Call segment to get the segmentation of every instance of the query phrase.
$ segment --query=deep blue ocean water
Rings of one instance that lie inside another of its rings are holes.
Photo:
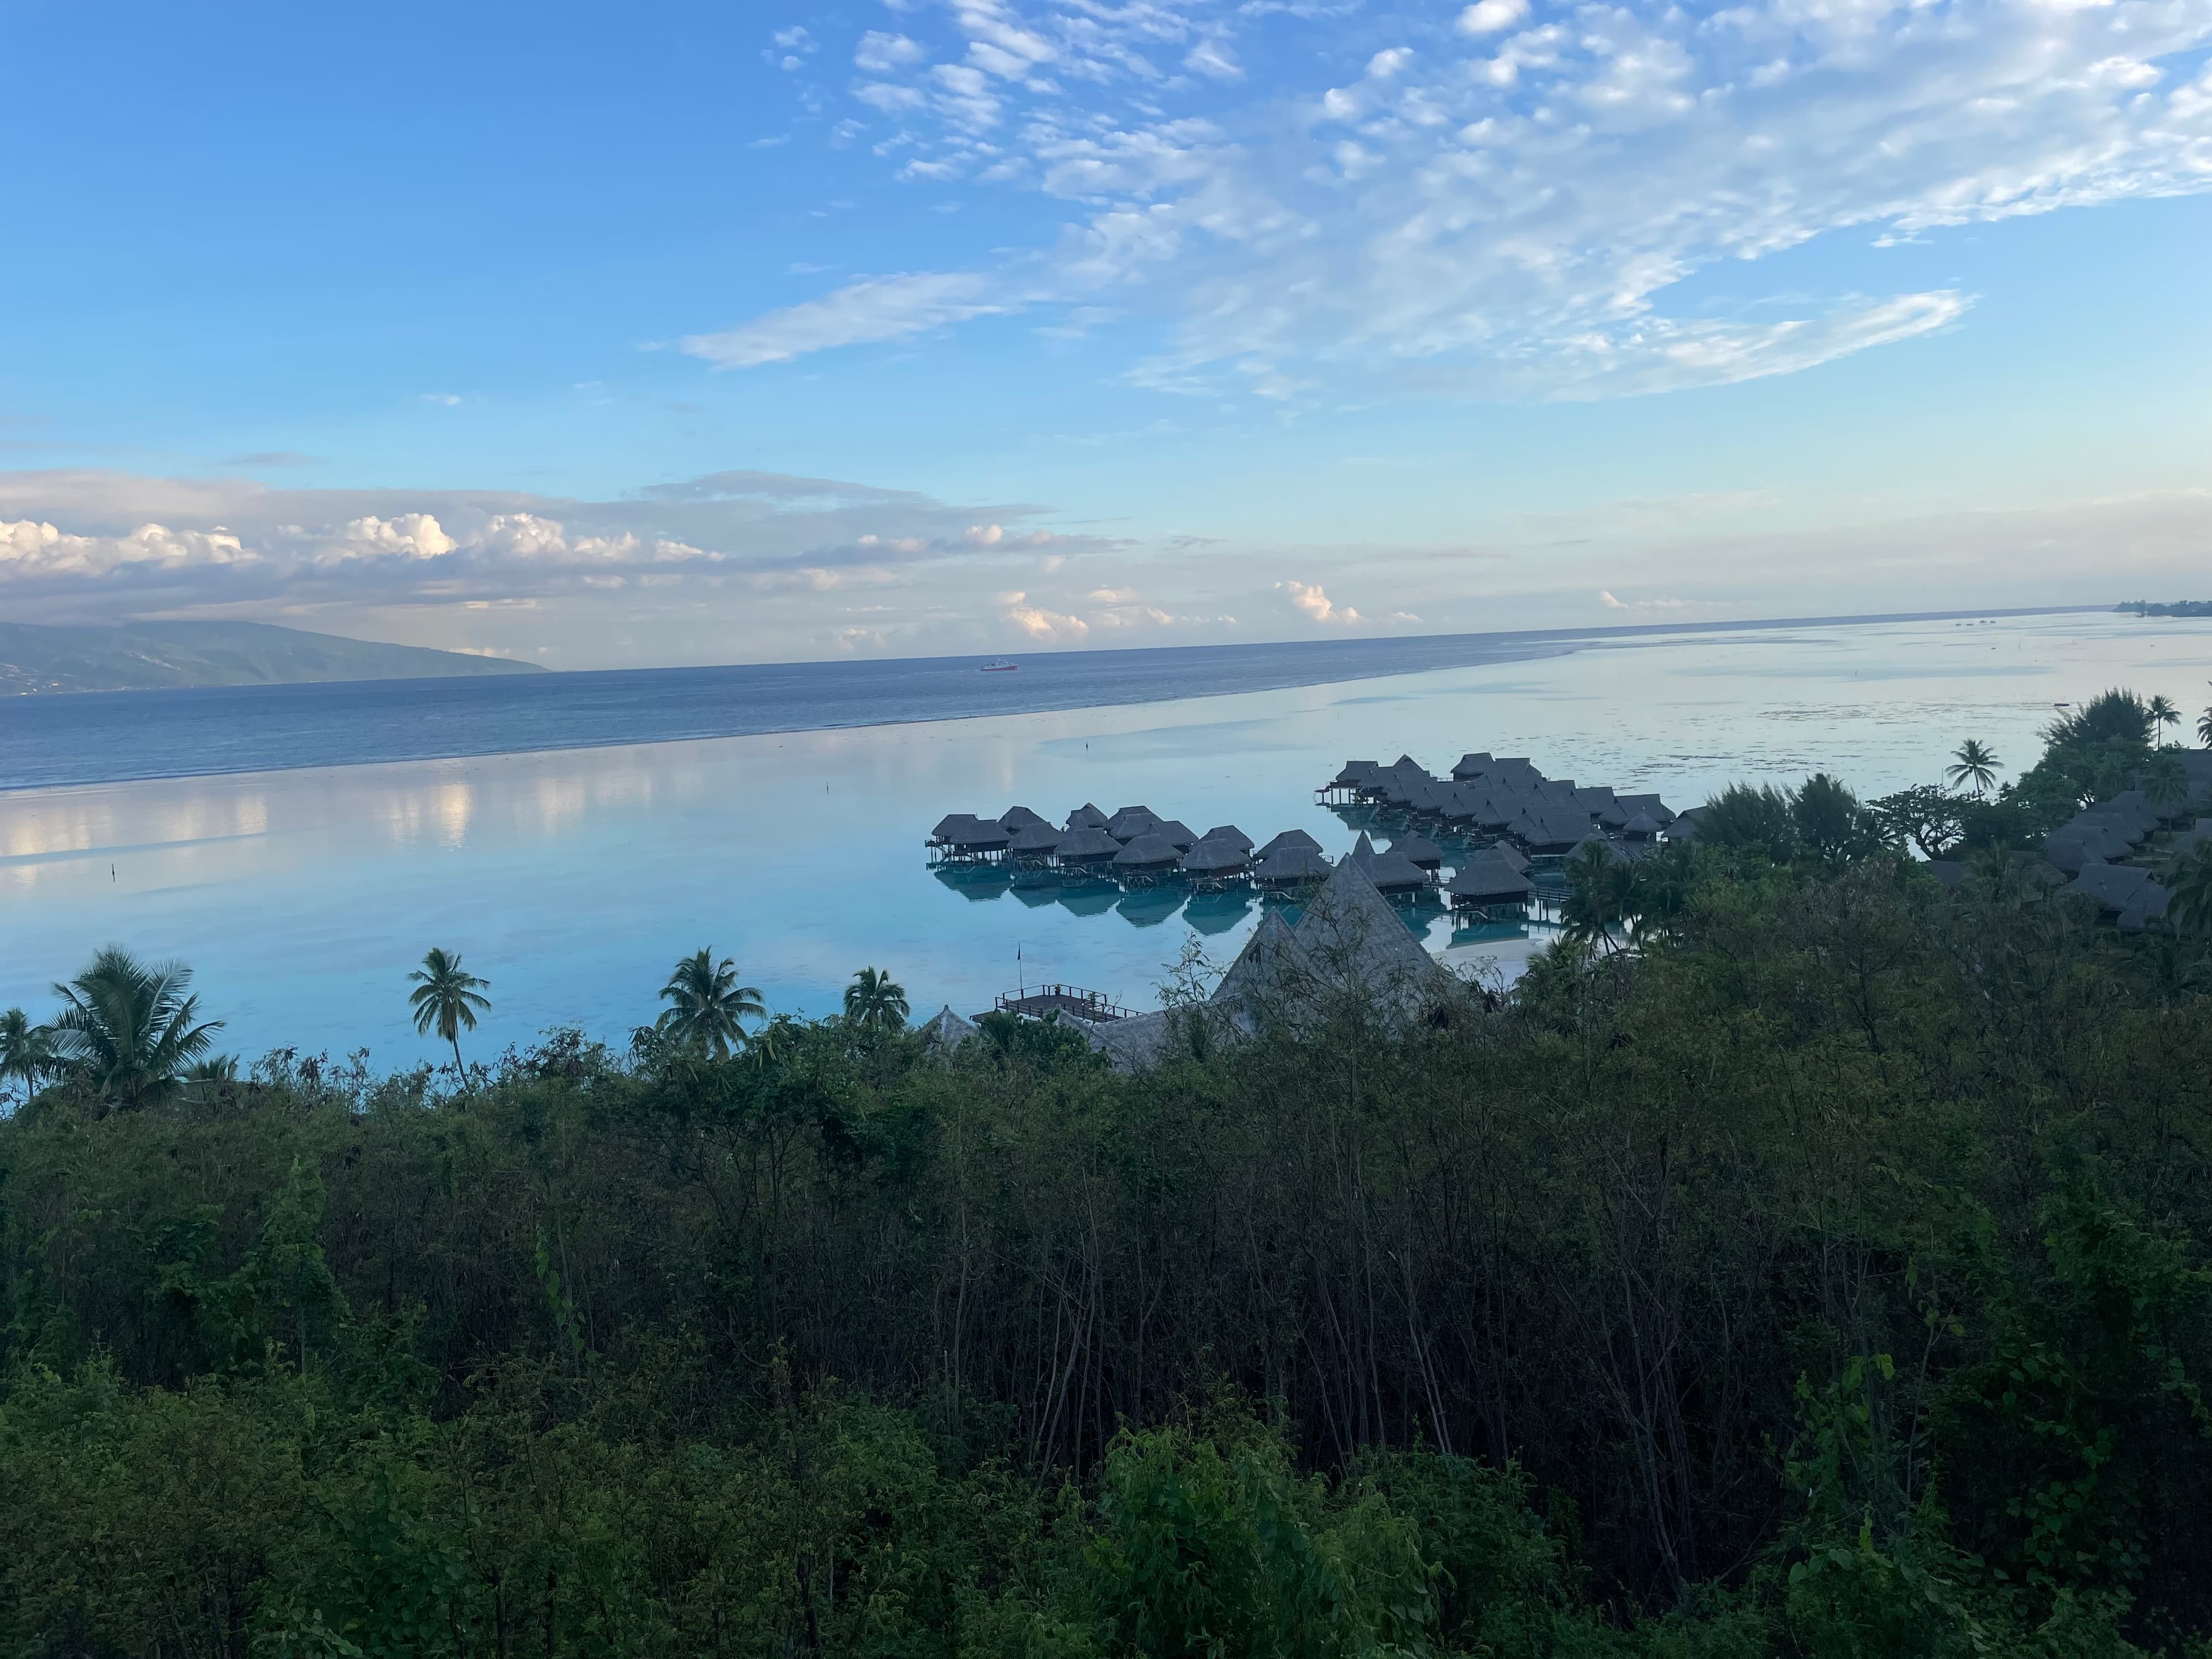
[[[981,657],[829,662],[0,698],[0,790],[868,726],[1173,701],[1419,673],[1558,655],[1584,643],[1691,632],[1686,624],[1633,628],[1039,653],[1017,657],[1018,672],[981,672]],[[1763,623],[1698,626],[1703,634],[1782,625]]]

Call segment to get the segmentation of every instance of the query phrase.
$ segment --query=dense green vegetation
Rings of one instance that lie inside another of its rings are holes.
[[[670,979],[668,1015],[617,1053],[565,1032],[490,1064],[390,1074],[282,1052],[239,1078],[178,1049],[168,1069],[38,1060],[35,1097],[0,1127],[0,1651],[28,1655],[675,1654],[1747,1656],[2203,1654],[2212,1629],[2212,1420],[2199,1390],[2212,1363],[2212,972],[2198,932],[2121,937],[1989,869],[1948,894],[1831,780],[1743,806],[1746,827],[1639,877],[1634,927],[1583,929],[1512,988],[1406,1031],[1348,1000],[1310,1025],[1226,1048],[1205,1024],[1155,1073],[1117,1076],[1071,1030],[997,1015],[949,1056],[924,1048],[881,975],[858,980],[845,1018],[759,1024],[752,989],[706,951]],[[136,994],[150,1042],[205,1033],[185,983],[157,974]]]

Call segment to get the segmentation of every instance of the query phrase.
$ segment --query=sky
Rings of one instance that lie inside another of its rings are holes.
[[[233,617],[580,668],[1158,645],[2212,597],[2212,0],[1748,0],[1729,5],[1304,3],[1295,0],[866,0],[832,5],[103,5],[0,0],[11,118],[0,132],[11,246],[0,263],[0,618],[58,623]]]

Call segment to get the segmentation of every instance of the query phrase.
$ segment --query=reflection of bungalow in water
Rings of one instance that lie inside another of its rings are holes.
[[[1186,903],[1182,914],[1185,922],[1201,935],[1215,936],[1235,929],[1249,914],[1254,900],[1250,888],[1224,888],[1217,891],[1198,893]]]
[[[1173,886],[1133,886],[1115,905],[1122,918],[1139,927],[1158,926],[1170,920],[1182,907],[1186,896]]]

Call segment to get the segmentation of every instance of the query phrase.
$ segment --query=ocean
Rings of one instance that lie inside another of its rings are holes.
[[[1413,756],[1440,772],[1469,748],[1528,755],[1551,775],[1658,792],[1679,810],[1735,778],[1791,782],[1827,769],[1869,795],[1936,778],[1964,737],[1992,744],[2008,772],[2031,761],[2056,705],[2120,684],[2198,709],[2212,675],[2212,623],[2096,612],[1028,657],[1019,674],[979,674],[975,659],[10,700],[0,721],[0,1006],[49,1011],[50,989],[106,943],[187,963],[228,1052],[369,1050],[374,1066],[436,1057],[406,1022],[406,972],[435,944],[490,980],[494,1009],[463,1048],[480,1058],[563,1024],[616,1042],[653,1017],[670,964],[702,945],[735,957],[773,1009],[830,1012],[858,967],[884,967],[907,987],[918,1018],[947,1004],[969,1015],[1024,985],[1060,980],[1146,1007],[1190,939],[1225,963],[1259,915],[1250,901],[943,878],[927,867],[922,842],[945,811],[1146,804],[1199,830],[1232,822],[1258,840],[1299,826],[1341,852],[1357,829],[1313,796],[1345,758]],[[1513,929],[1469,934],[1434,916],[1417,921],[1431,948],[1469,969],[1510,975],[1540,942]]]

